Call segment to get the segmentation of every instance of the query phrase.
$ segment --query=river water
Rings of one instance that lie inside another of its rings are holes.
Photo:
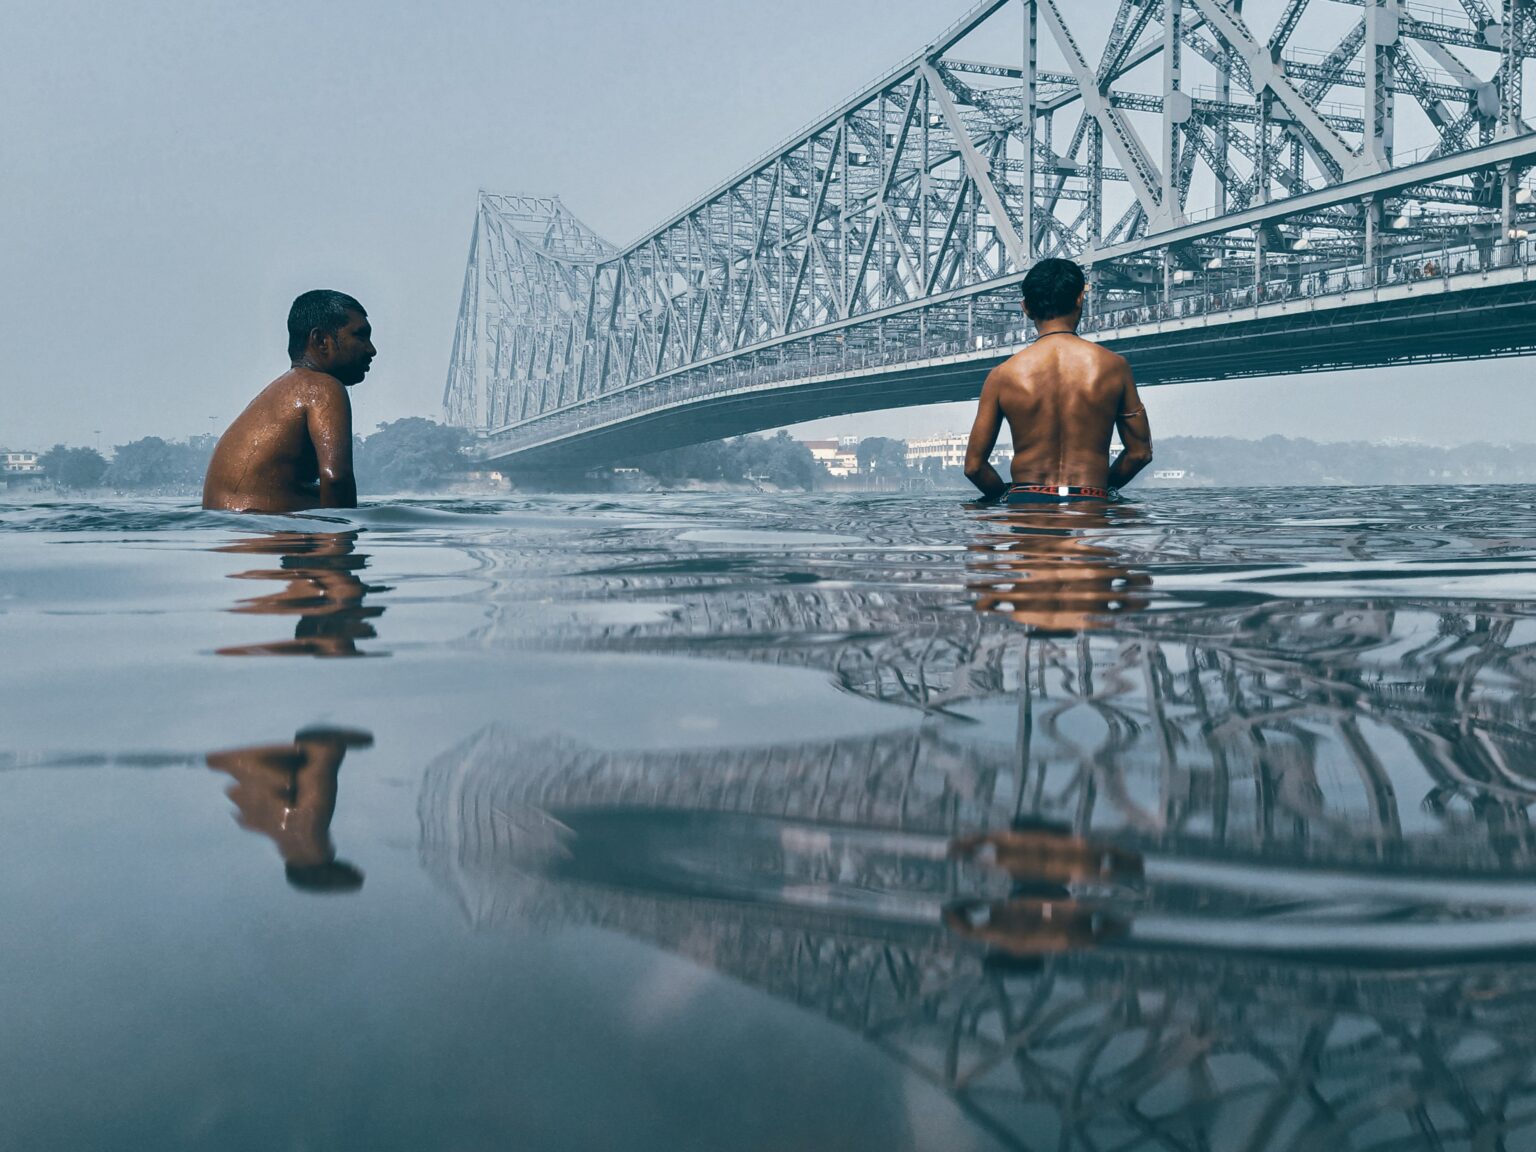
[[[951,497],[644,495],[391,503],[336,516],[269,518],[206,513],[174,501],[0,506],[0,1149],[82,1149],[1536,1149],[1536,844],[1526,815],[1536,793],[1536,488],[1151,490],[1102,512],[970,510]]]

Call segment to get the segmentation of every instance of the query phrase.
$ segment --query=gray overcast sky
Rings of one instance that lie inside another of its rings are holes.
[[[286,366],[284,320],[291,297],[312,286],[338,287],[362,298],[373,318],[381,358],[354,398],[359,430],[408,414],[438,415],[477,188],[553,193],[612,241],[631,240],[926,42],[970,5],[964,0],[824,0],[522,3],[486,0],[387,5],[351,0],[264,0],[257,4],[57,0],[47,5],[7,4],[0,52],[0,444],[41,448],[58,441],[110,445],[150,433],[176,437],[223,427],[258,388]],[[1307,435],[1319,439],[1536,440],[1536,407],[1521,402],[1536,376],[1528,360],[1277,381],[1184,386],[1149,393],[1159,434]],[[818,422],[816,432],[910,434],[965,427],[969,413],[951,406]],[[1109,16],[1112,0],[1080,0]]]

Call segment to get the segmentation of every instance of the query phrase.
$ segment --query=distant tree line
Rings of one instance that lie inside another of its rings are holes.
[[[909,471],[906,455],[906,441],[877,436],[864,438],[857,446],[856,451],[860,474],[877,480],[898,481],[906,478]]]
[[[367,494],[434,491],[462,477],[470,465],[462,453],[470,438],[465,430],[419,417],[409,417],[379,425],[377,431],[365,439],[359,438],[354,449],[354,466],[360,492]]]
[[[1151,470],[1185,470],[1189,480],[1221,486],[1272,485],[1377,485],[1459,483],[1536,483],[1536,444],[1495,445],[1479,442],[1447,448],[1415,444],[1375,444],[1363,442],[1325,442],[1272,435],[1256,441],[1224,437],[1172,437],[1155,440],[1156,458]]]
[[[58,487],[69,489],[95,488],[100,484],[109,464],[96,449],[85,447],[68,447],[60,443],[38,457],[43,477]]]
[[[184,494],[200,491],[217,438],[211,434],[173,442],[152,435],[116,446],[110,461],[93,448],[56,445],[38,457],[44,479],[58,488],[73,491],[104,488],[117,492]],[[423,492],[438,489],[462,475],[467,465],[462,451],[469,438],[463,430],[413,416],[379,425],[377,432],[354,441],[354,469],[363,493]]]
[[[1256,441],[1225,437],[1170,437],[1157,440],[1154,470],[1185,471],[1183,481],[1216,485],[1361,485],[1536,482],[1536,444],[1496,445],[1481,443],[1444,448],[1421,445],[1325,442],[1274,435]],[[108,489],[118,492],[189,494],[199,490],[217,438],[205,434],[176,442],[152,436],[116,446],[110,460],[90,447],[56,445],[39,457],[43,480],[62,490]],[[814,489],[831,477],[805,445],[781,431],[770,437],[746,436],[677,448],[628,461],[665,484],[687,480],[733,483],[765,483],[781,489]],[[469,439],[463,430],[412,416],[380,425],[372,435],[355,439],[353,460],[362,493],[433,492],[461,476],[469,466],[462,452]],[[856,448],[861,475],[887,484],[917,478],[944,487],[968,487],[959,469],[942,469],[934,459],[908,466],[903,440],[868,436]]]
[[[1496,445],[1480,443],[1444,448],[1413,444],[1374,444],[1362,442],[1322,442],[1274,435],[1257,440],[1222,437],[1170,437],[1157,439],[1154,471],[1184,471],[1180,482],[1222,486],[1271,485],[1374,485],[1460,483],[1536,483],[1536,444]],[[662,482],[688,480],[736,482],[745,479],[765,479],[782,488],[815,488],[831,478],[825,467],[801,444],[782,432],[771,438],[747,437],[689,446],[631,461]],[[919,486],[970,490],[962,469],[942,466],[936,457],[907,464],[905,441],[882,437],[867,437],[856,448],[861,477],[880,484],[915,483]],[[1149,470],[1138,484],[1158,482]]]
[[[664,483],[692,480],[735,483],[767,483],[782,489],[811,489],[828,474],[806,446],[782,430],[772,437],[747,436],[686,446],[636,458],[631,464]]]

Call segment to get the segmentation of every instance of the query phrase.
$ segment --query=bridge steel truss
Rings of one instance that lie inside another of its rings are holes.
[[[1253,321],[1271,320],[1265,371],[1390,362],[1406,352],[1398,330],[1367,353],[1350,350],[1360,332],[1392,317],[1393,289],[1420,297],[1398,308],[1399,320],[1421,311],[1435,290],[1480,319],[1421,330],[1414,352],[1422,356],[1503,354],[1531,348],[1526,232],[1536,214],[1521,178],[1536,149],[1523,109],[1526,63],[1536,52],[1536,0],[1464,0],[1450,13],[1401,0],[1275,0],[1272,27],[1230,0],[984,0],[935,41],[814,125],[629,246],[609,246],[556,199],[481,193],[444,401],[449,421],[480,433],[479,456],[539,462],[650,449],[844,411],[974,396],[986,369],[1029,339],[1016,286],[1035,259],[1066,255],[1091,267],[1091,328],[1110,344],[1143,351],[1137,367],[1148,383],[1240,373],[1244,366],[1202,355],[1221,326],[1246,343]],[[1334,333],[1329,352],[1288,363],[1299,330]]]

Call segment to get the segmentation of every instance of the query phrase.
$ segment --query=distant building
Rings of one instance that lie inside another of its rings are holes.
[[[943,468],[963,469],[969,440],[968,435],[947,434],[935,437],[907,441],[906,461],[909,468],[920,469],[928,460],[938,460]],[[1010,444],[1000,443],[995,446],[991,459],[994,467],[1007,471],[1014,451]]]
[[[933,437],[908,440],[906,448],[906,461],[909,468],[919,468],[928,460],[938,460],[941,466],[963,468],[969,437],[951,434]]]
[[[801,442],[811,451],[813,458],[825,466],[829,474],[834,477],[843,478],[858,474],[859,469],[856,448],[859,441],[855,438],[809,440]]]
[[[39,456],[36,452],[16,451],[0,451],[0,471],[7,476],[19,476],[43,473],[43,468],[39,462]]]
[[[1151,478],[1155,480],[1182,480],[1188,478],[1188,471],[1185,469],[1159,469],[1153,471]]]

